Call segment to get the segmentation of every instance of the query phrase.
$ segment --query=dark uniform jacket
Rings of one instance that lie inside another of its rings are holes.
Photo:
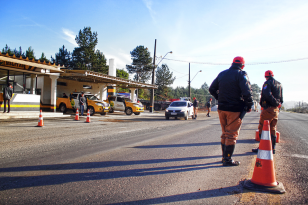
[[[10,100],[12,97],[13,93],[13,89],[11,87],[7,87],[3,89],[3,96],[4,100]]]
[[[212,83],[209,89],[209,91],[215,98],[218,102],[218,108],[219,110],[235,112],[242,112],[244,109],[249,110],[253,104],[251,86],[246,72],[242,70],[239,64],[233,63],[231,67],[226,70],[221,72]]]
[[[276,107],[281,103],[283,103],[283,91],[281,83],[276,80],[272,77],[268,77],[270,78],[263,84],[261,95],[260,103],[261,107],[265,108],[272,107]]]
[[[211,106],[211,100],[209,100],[206,105],[209,109]]]
[[[196,109],[198,107],[198,103],[200,103],[195,99],[193,103],[193,105]]]

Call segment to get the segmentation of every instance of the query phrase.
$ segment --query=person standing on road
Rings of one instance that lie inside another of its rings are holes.
[[[212,98],[210,98],[206,105],[208,112],[206,116],[211,117],[210,114],[211,110]]]
[[[193,104],[194,116],[195,114],[194,119],[197,119],[198,109],[198,105],[199,103],[197,99],[196,98],[195,96],[193,99],[194,100]]]
[[[84,111],[84,107],[86,104],[86,100],[84,96],[84,94],[82,91],[81,96],[79,99],[80,111],[81,116],[83,116]]]
[[[10,103],[13,93],[13,88],[11,82],[10,84],[9,82],[7,87],[3,89],[3,93],[4,107],[4,111],[3,113],[7,112],[6,111],[6,104],[8,104],[8,112],[6,113],[10,113]]]
[[[233,59],[233,62],[230,68],[221,72],[212,83],[209,89],[209,91],[215,98],[218,102],[218,112],[221,126],[222,130],[221,141],[222,153],[223,161],[222,159],[223,166],[238,166],[240,162],[232,160],[232,156],[234,151],[237,138],[239,134],[244,114],[251,111],[251,107],[253,104],[251,86],[247,74],[243,69],[245,65],[245,62],[243,57],[238,56]]]
[[[265,72],[265,76],[266,80],[264,84],[263,84],[260,101],[260,104],[263,109],[262,109],[260,117],[258,129],[259,130],[259,134],[261,137],[264,120],[269,120],[270,126],[271,139],[272,143],[272,148],[273,154],[275,154],[276,136],[276,128],[278,120],[279,108],[280,108],[282,103],[283,103],[283,91],[281,83],[274,79],[274,75],[272,71],[270,70],[269,70]],[[258,148],[254,149],[251,150],[254,152],[258,152]]]

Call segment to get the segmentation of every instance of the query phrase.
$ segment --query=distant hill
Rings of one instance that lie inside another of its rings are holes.
[[[285,109],[294,108],[296,103],[297,104],[299,103],[296,101],[286,101],[288,102],[284,102],[283,105],[285,108]]]

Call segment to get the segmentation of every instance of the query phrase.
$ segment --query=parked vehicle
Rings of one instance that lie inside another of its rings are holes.
[[[132,102],[129,98],[123,95],[117,95],[115,96],[109,96],[107,101],[106,102],[110,103],[110,111],[108,112],[112,113],[115,111],[123,111],[128,115],[132,115],[133,112],[136,115],[140,115],[141,112],[144,112],[144,108],[142,104],[140,103],[136,103]]]
[[[164,110],[171,104],[171,101],[154,101],[154,109],[155,111]],[[148,100],[140,100],[140,101],[144,106],[146,110],[149,110],[151,105],[151,102]]]
[[[183,100],[179,100],[181,101],[175,101],[171,103],[169,107],[165,110],[165,116],[166,120],[169,120],[170,117],[175,117],[176,120],[179,117],[184,117],[186,121],[188,118],[192,118],[194,117],[193,106],[191,102],[189,101]]]
[[[84,108],[85,112],[89,109],[90,113],[91,117],[92,116],[96,113],[100,113],[102,115],[106,115],[107,112],[109,112],[110,107],[109,103],[102,101],[100,101],[97,97],[90,93],[85,93],[84,96],[87,99],[87,103]],[[57,110],[58,108],[61,112],[66,113],[68,109],[72,109],[75,113],[78,107],[79,110],[79,98],[82,94],[79,92],[74,92],[76,93],[71,93],[69,97],[67,98],[57,98],[56,104]]]

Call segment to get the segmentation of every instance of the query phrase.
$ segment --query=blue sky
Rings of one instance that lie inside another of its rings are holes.
[[[308,72],[308,55],[307,51],[308,41],[308,1],[304,0],[266,0],[252,1],[238,0],[234,1],[226,0],[213,1],[205,0],[105,0],[90,0],[86,1],[72,0],[37,1],[33,0],[23,1],[6,1],[2,0],[0,10],[1,14],[0,23],[1,28],[0,37],[0,46],[1,50],[7,43],[13,49],[21,46],[24,51],[31,45],[34,50],[35,54],[38,59],[43,51],[48,58],[55,55],[63,45],[71,52],[77,46],[74,40],[80,29],[89,26],[98,33],[98,43],[97,48],[104,53],[107,59],[114,58],[118,68],[122,69],[127,64],[131,64],[130,52],[137,46],[142,45],[148,48],[153,58],[155,38],[157,41],[157,56],[164,56],[167,52],[172,51],[161,63],[166,63],[176,78],[173,86],[188,86],[188,63],[191,62],[191,79],[196,75],[192,82],[192,87],[199,88],[205,81],[209,86],[219,72],[229,68],[234,57],[243,56],[246,61],[245,71],[247,72],[252,84],[256,83],[261,87],[264,82],[264,71],[273,70],[275,78],[283,84],[285,101],[301,101],[308,102],[308,84],[307,80]],[[276,63],[295,59],[305,59],[288,62]]]

